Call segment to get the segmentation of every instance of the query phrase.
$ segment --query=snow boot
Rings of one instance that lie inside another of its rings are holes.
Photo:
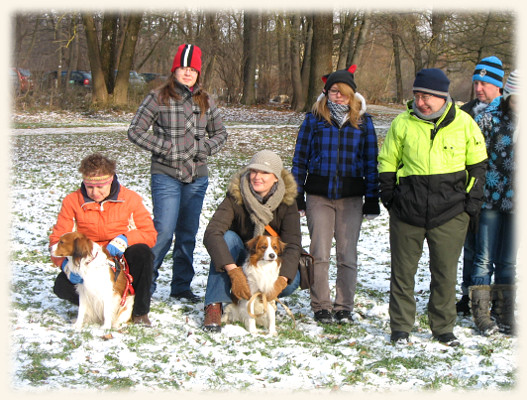
[[[489,336],[499,331],[498,325],[490,318],[491,289],[489,285],[475,285],[470,287],[470,295],[473,318],[476,326],[482,335]]]
[[[499,331],[506,334],[515,334],[515,319],[514,315],[515,307],[515,285],[497,284],[492,286],[493,304],[493,314],[499,327]]]
[[[469,295],[462,295],[462,297],[456,304],[456,311],[458,314],[461,313],[465,316],[469,316],[471,314],[470,307],[470,300]]]

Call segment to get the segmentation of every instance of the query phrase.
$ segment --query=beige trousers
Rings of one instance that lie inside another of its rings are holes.
[[[314,313],[321,310],[336,311],[344,310],[352,312],[354,305],[354,299],[357,280],[357,246],[363,217],[362,212],[363,201],[361,197],[353,197],[334,200],[321,196],[306,194],[306,217],[311,240],[310,247],[310,252],[314,259],[314,282],[310,289],[311,299],[311,306]],[[336,264],[337,272],[335,294],[335,300],[332,305],[329,283],[329,263],[333,239],[335,239],[336,249]]]

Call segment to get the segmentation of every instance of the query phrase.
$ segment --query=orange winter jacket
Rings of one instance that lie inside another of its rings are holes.
[[[142,199],[137,193],[118,184],[116,178],[113,184],[111,196],[99,204],[87,197],[83,187],[65,197],[55,225],[50,236],[50,246],[55,245],[63,234],[74,231],[80,232],[99,244],[105,246],[116,237],[122,234],[126,236],[129,246],[142,242],[152,248],[156,244],[157,234],[150,213],[143,204]],[[55,265],[60,266],[63,258],[51,257]]]

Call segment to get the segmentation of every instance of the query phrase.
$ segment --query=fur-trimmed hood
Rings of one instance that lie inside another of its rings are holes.
[[[297,190],[297,185],[292,173],[285,169],[282,168],[281,177],[284,182],[285,188],[285,193],[282,202],[283,203],[289,206],[296,202]],[[247,170],[246,168],[242,168],[242,169],[235,173],[231,179],[228,188],[227,192],[234,198],[237,204],[242,205],[243,203],[240,186],[240,181],[241,177]]]

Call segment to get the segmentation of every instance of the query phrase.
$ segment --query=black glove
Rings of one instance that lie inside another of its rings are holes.
[[[298,194],[296,198],[297,206],[299,211],[304,210],[305,212],[306,208],[306,203],[304,198],[304,194]]]
[[[363,206],[363,215],[378,215],[380,214],[380,210],[379,201],[377,198],[374,198],[366,197]]]

